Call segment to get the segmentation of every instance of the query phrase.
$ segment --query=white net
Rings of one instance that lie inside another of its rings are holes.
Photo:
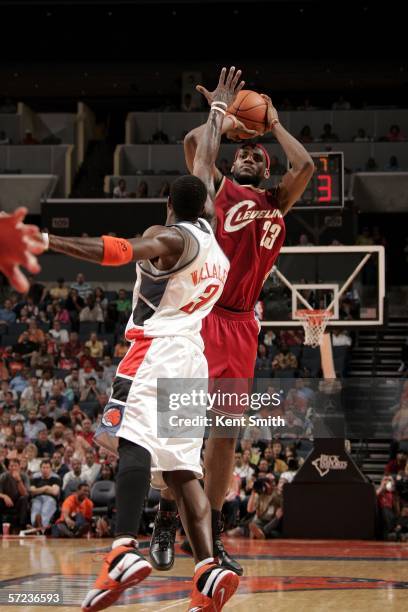
[[[310,310],[306,309],[304,310],[298,310],[296,314],[301,321],[304,329],[305,334],[304,345],[313,347],[315,348],[321,344],[328,320],[332,317],[332,313],[327,310]]]

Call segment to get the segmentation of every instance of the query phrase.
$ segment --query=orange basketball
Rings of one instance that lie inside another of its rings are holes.
[[[244,123],[247,128],[258,132],[263,133],[266,127],[267,113],[267,103],[257,92],[249,90],[241,90],[238,94],[233,104],[228,108],[227,112],[235,116]],[[252,137],[248,135],[243,133],[238,135],[244,140]]]

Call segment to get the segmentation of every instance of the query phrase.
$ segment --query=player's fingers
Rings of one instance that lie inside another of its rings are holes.
[[[19,223],[23,222],[24,219],[28,211],[29,210],[25,207],[20,207],[14,211],[13,216],[16,222],[16,226]]]
[[[238,85],[235,90],[235,93],[237,93],[242,90],[245,84],[245,81],[241,81]]]
[[[41,235],[41,233],[38,227],[39,226],[28,224],[24,224],[22,228],[25,234],[34,235],[39,234],[37,235]]]
[[[44,242],[39,240],[30,240],[26,242],[28,248],[30,252],[36,255],[42,254],[44,252],[45,248]]]
[[[206,98],[209,103],[211,99],[211,97],[210,92],[204,87],[200,85],[197,85],[196,88],[197,91],[202,94]]]
[[[225,85],[228,87],[232,86],[231,85],[231,82],[233,78],[235,71],[235,66],[231,66],[229,71],[228,74]]]
[[[223,67],[220,74],[218,86],[223,86],[225,82],[226,68],[227,67]]]
[[[27,207],[21,206],[17,208],[13,213],[14,216],[23,217],[28,213],[28,211]]]
[[[25,256],[23,266],[33,274],[37,274],[40,270],[41,269],[36,257],[31,253],[28,250],[25,254]]]
[[[2,270],[5,275],[8,279],[10,283],[15,290],[20,293],[26,293],[29,289],[29,284],[27,279],[16,264],[12,265],[2,266]]]
[[[272,101],[270,97],[268,95],[264,94],[260,94],[263,99],[269,104],[267,105],[272,105]]]
[[[240,78],[242,74],[242,70],[239,69],[235,74],[232,80],[231,85],[231,87],[234,91]]]

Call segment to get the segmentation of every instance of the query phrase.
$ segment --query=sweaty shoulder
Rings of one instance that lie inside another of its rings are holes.
[[[153,225],[146,229],[142,236],[145,238],[152,238],[158,235],[164,231],[171,229],[165,226],[159,225]]]
[[[179,232],[175,226],[169,226],[154,225],[145,230],[143,234],[143,238],[148,238],[152,239],[154,238],[165,241],[165,242],[180,243],[181,248],[183,248],[184,241],[181,232]]]

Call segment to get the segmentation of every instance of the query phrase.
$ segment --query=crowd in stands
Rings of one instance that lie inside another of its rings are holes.
[[[31,529],[57,536],[79,536],[91,530],[98,534],[111,533],[111,523],[114,518],[114,478],[116,470],[116,457],[95,446],[92,440],[102,411],[107,402],[117,363],[127,350],[127,344],[123,339],[123,330],[131,309],[130,295],[124,290],[106,296],[103,290],[88,283],[82,274],[78,274],[76,281],[68,286],[61,277],[50,289],[32,279],[28,295],[21,296],[13,292],[6,294],[0,302],[0,522],[10,522],[13,531]],[[104,514],[97,515],[98,503],[104,507]]]

